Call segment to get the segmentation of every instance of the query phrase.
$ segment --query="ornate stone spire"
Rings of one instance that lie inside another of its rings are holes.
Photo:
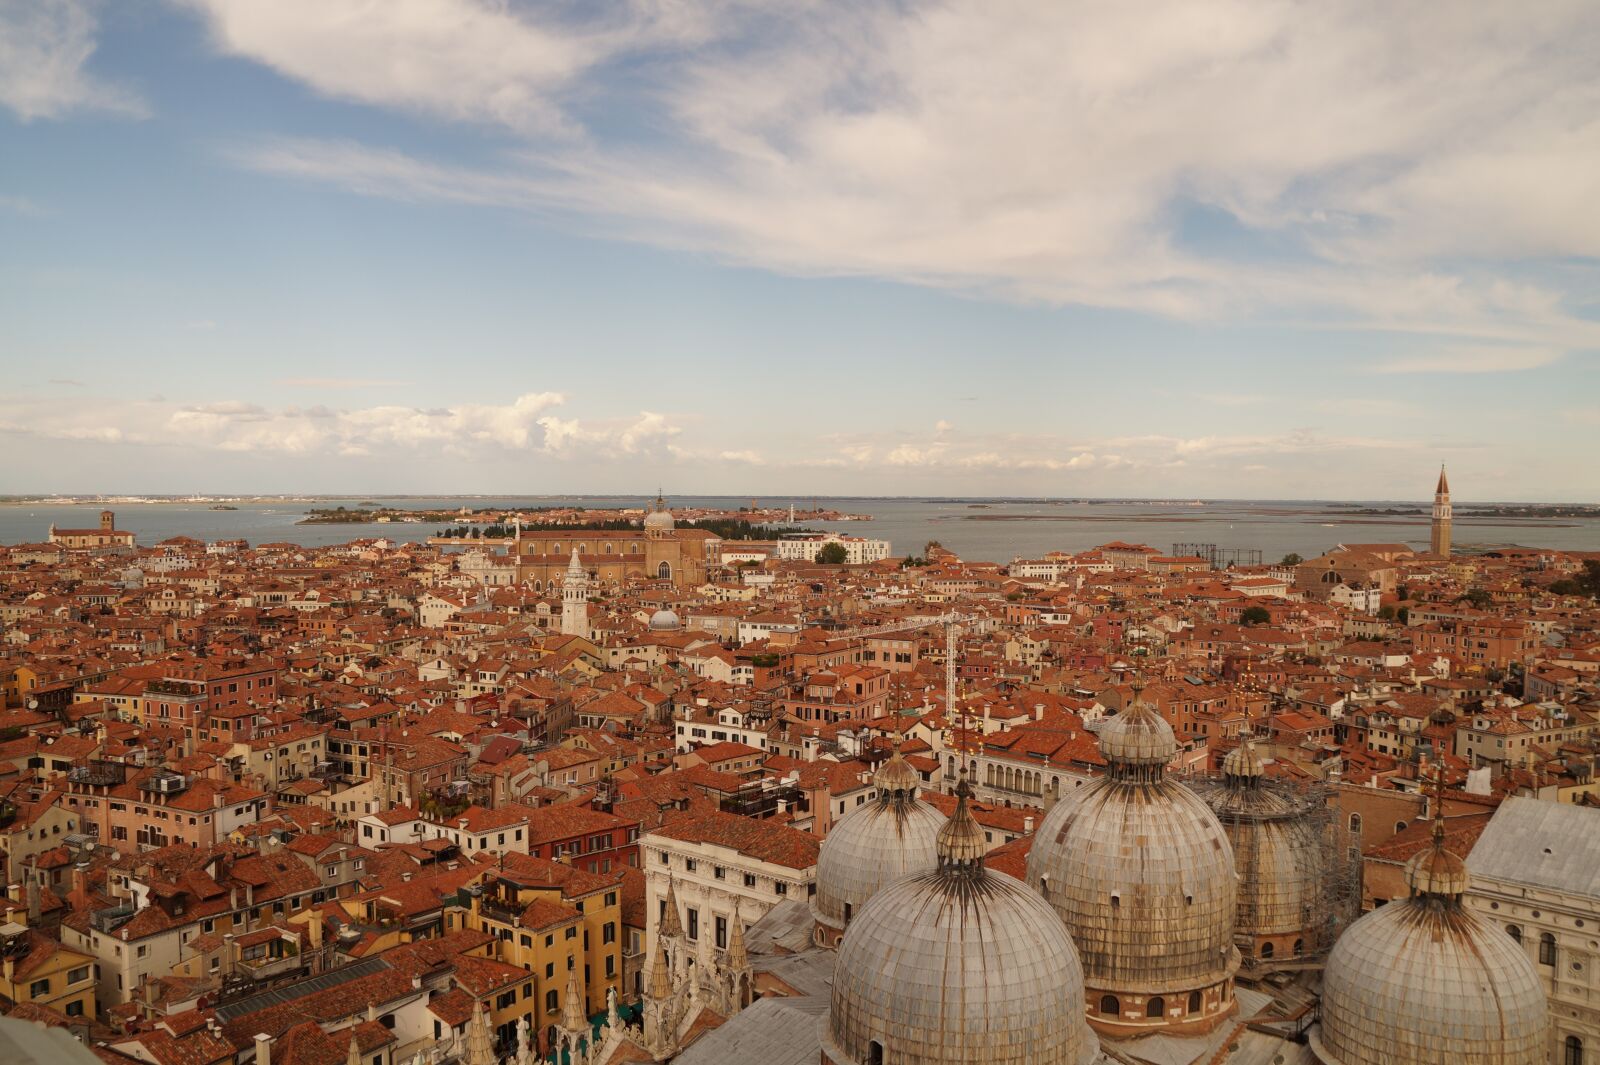
[[[473,1014],[468,1027],[466,1065],[496,1065],[490,1035],[485,1019],[482,1001],[477,1001],[474,1006]]]
[[[583,571],[577,546],[575,544],[571,551],[567,572],[569,576],[581,576]]]
[[[350,1035],[347,1057],[347,1065],[361,1065],[361,1055],[359,1046],[354,1027],[352,1027]]]
[[[684,932],[676,896],[674,880],[669,875],[669,880],[665,903],[665,912],[662,917],[658,931],[658,938],[683,938]]]
[[[666,950],[660,936],[658,936],[653,959],[650,986],[650,995],[662,1007],[672,994],[672,987]]]
[[[588,1026],[583,1009],[584,994],[579,982],[577,966],[569,967],[562,1018],[562,1027],[575,1035],[582,1035]]]

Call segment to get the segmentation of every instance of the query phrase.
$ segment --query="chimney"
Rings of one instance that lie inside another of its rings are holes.
[[[271,1065],[270,1050],[270,1038],[267,1034],[261,1033],[254,1036],[255,1053],[254,1060],[256,1065]]]
[[[1030,837],[1034,831],[1034,816],[1025,816],[1023,824],[1023,834]]]
[[[75,908],[87,908],[89,903],[88,884],[88,863],[80,861],[74,865],[72,875],[72,900]]]
[[[223,973],[225,977],[233,975],[235,968],[234,933],[230,932],[223,935]]]
[[[30,865],[26,872],[26,899],[28,923],[30,927],[36,927],[39,921],[42,910],[41,892],[36,873]]]
[[[320,951],[323,946],[323,926],[321,917],[314,912],[307,924],[307,930],[310,946],[313,951]]]

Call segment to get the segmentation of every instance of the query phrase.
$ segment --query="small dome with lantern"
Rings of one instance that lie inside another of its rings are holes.
[[[1432,846],[1414,855],[1405,868],[1410,897],[1374,909],[1349,926],[1333,946],[1324,971],[1320,1026],[1310,1030],[1310,1047],[1321,1065],[1442,1065],[1460,1063],[1491,1065],[1542,1065],[1549,1061],[1549,1010],[1543,981],[1519,941],[1487,923],[1461,902],[1470,880],[1464,861],[1446,849],[1441,800],[1436,798]]]
[[[956,810],[937,835],[937,868],[901,878],[872,897],[846,931],[838,954],[829,1013],[822,1040],[822,1060],[829,1065],[968,1065],[974,1061],[1004,1065],[1087,1065],[1098,1057],[1099,1045],[1084,1020],[1081,968],[1071,940],[1056,914],[1036,893],[1011,876],[989,870],[981,862],[988,845],[968,806],[971,790],[962,775]]]
[[[817,859],[817,890],[811,904],[819,945],[832,946],[877,891],[906,875],[933,871],[937,866],[937,837],[947,818],[916,795],[922,780],[902,754],[897,734],[894,751],[874,775],[877,797],[845,814],[828,832]]]

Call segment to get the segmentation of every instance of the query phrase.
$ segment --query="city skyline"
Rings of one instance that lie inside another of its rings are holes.
[[[1368,16],[1306,4],[1247,12],[1222,3],[1089,19],[1080,9],[706,6],[611,4],[584,8],[423,0],[386,5],[190,2],[131,7],[54,0],[0,5],[0,135],[12,165],[0,183],[4,282],[0,486],[4,491],[628,493],[663,482],[680,493],[1426,500],[1428,470],[1448,461],[1462,500],[1592,501],[1586,458],[1600,443],[1593,266],[1600,243],[1586,183],[1600,160],[1600,87],[1584,62],[1600,32],[1582,4]]]

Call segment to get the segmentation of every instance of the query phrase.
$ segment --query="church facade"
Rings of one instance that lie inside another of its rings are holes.
[[[642,530],[519,530],[511,548],[518,583],[530,585],[538,592],[563,587],[574,552],[582,570],[597,584],[620,583],[633,578],[671,580],[677,588],[691,588],[705,582],[711,569],[720,562],[722,538],[706,530],[679,528],[659,496],[653,510],[646,516]]]

